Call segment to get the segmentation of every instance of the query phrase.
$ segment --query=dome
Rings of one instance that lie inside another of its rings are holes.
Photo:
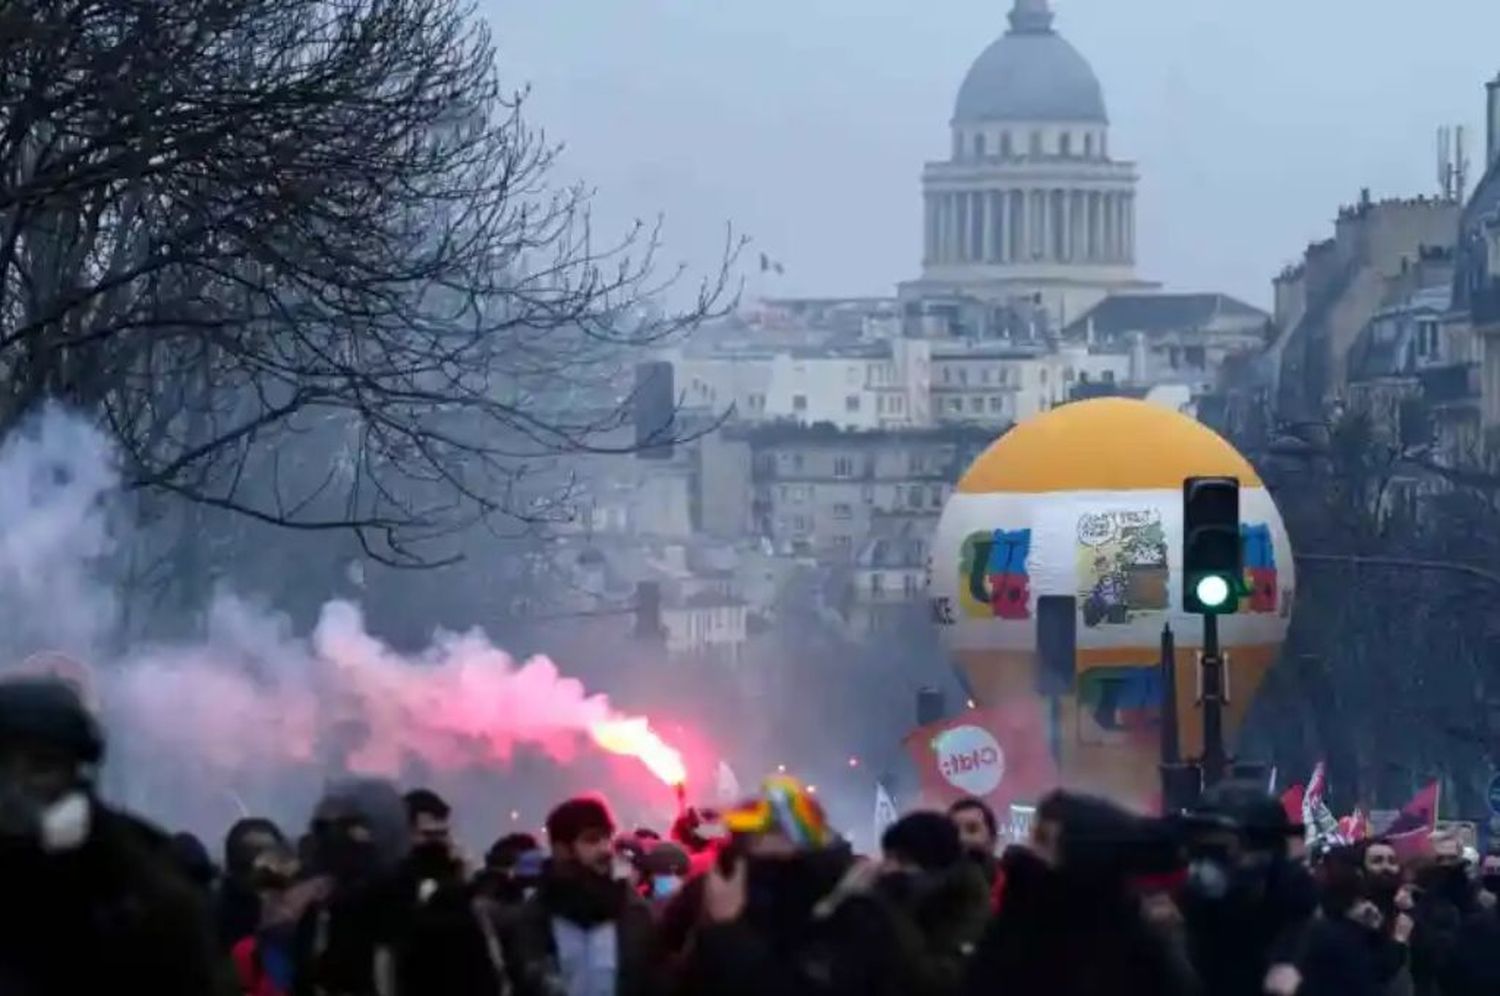
[[[958,483],[959,493],[1170,490],[1180,488],[1186,476],[1234,476],[1247,488],[1263,487],[1253,467],[1233,446],[1209,428],[1190,417],[1155,404],[1128,398],[1102,398],[1067,404],[1023,422],[994,442],[971,466]]]
[[[1089,63],[1071,44],[1051,29],[1051,13],[1044,0],[1018,0],[1016,9],[1011,15],[1012,29],[989,46],[972,65],[958,93],[954,114],[954,123],[971,123],[995,121],[1108,123],[1102,88]]]

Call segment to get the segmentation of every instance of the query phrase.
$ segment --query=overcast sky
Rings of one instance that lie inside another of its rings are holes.
[[[882,295],[917,273],[920,251],[920,171],[924,161],[944,156],[954,95],[972,60],[1006,27],[1007,0],[481,0],[496,28],[506,82],[532,84],[531,119],[565,144],[562,178],[584,180],[597,189],[595,218],[608,228],[663,214],[670,261],[707,268],[730,221],[787,270],[774,285],[751,279],[748,290],[787,295]],[[1468,124],[1475,177],[1483,163],[1483,82],[1500,72],[1500,1],[1479,0],[1054,0],[1058,29],[1091,61],[1103,84],[1113,126],[1111,151],[1138,161],[1143,176],[1139,222],[1141,274],[1178,290],[1222,290],[1266,306],[1271,277],[1310,240],[1327,236],[1336,209],[1368,186],[1377,197],[1429,194],[1436,191],[1435,132],[1440,124]]]

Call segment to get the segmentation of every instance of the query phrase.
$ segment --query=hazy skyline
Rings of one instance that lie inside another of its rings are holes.
[[[529,121],[566,145],[558,180],[581,180],[596,189],[596,228],[612,236],[637,217],[665,216],[665,263],[685,262],[697,273],[714,263],[727,222],[754,240],[746,263],[747,295],[891,295],[897,282],[917,276],[920,259],[920,172],[924,161],[946,157],[953,98],[973,59],[1004,29],[1011,0],[953,0],[929,6],[902,0],[758,0],[754,4],[679,0],[486,0],[507,85],[532,84]],[[1484,165],[1484,82],[1500,71],[1500,5],[1491,0],[1262,0],[1254,4],[1207,0],[1053,0],[1058,29],[1090,60],[1104,87],[1112,124],[1112,152],[1140,166],[1139,273],[1174,290],[1224,291],[1268,307],[1271,278],[1311,240],[1328,237],[1336,210],[1368,186],[1375,197],[1436,194],[1435,132],[1441,124],[1468,125],[1472,188]],[[785,264],[785,276],[764,281],[749,263],[762,251]]]

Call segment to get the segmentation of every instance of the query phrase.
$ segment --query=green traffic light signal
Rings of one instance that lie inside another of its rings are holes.
[[[1203,607],[1211,610],[1219,608],[1229,601],[1233,593],[1231,584],[1225,577],[1216,574],[1202,577],[1196,582],[1195,593],[1198,601]]]

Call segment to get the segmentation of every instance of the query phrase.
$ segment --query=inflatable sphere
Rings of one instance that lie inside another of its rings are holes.
[[[1236,613],[1219,618],[1220,643],[1227,655],[1225,727],[1230,746],[1285,637],[1296,586],[1290,544],[1278,511],[1254,469],[1229,443],[1197,421],[1164,407],[1130,399],[1107,398],[1068,404],[1020,424],[992,444],[966,471],[943,511],[930,553],[928,585],[933,616],[974,700],[987,707],[1035,705],[1045,711],[1052,749],[1065,785],[1145,806],[1158,799],[1163,683],[1160,661],[1163,626],[1170,624],[1176,643],[1175,695],[1181,753],[1190,759],[1203,749],[1197,666],[1204,621],[1182,613],[1182,484],[1188,476],[1232,476],[1240,479],[1245,591]]]

